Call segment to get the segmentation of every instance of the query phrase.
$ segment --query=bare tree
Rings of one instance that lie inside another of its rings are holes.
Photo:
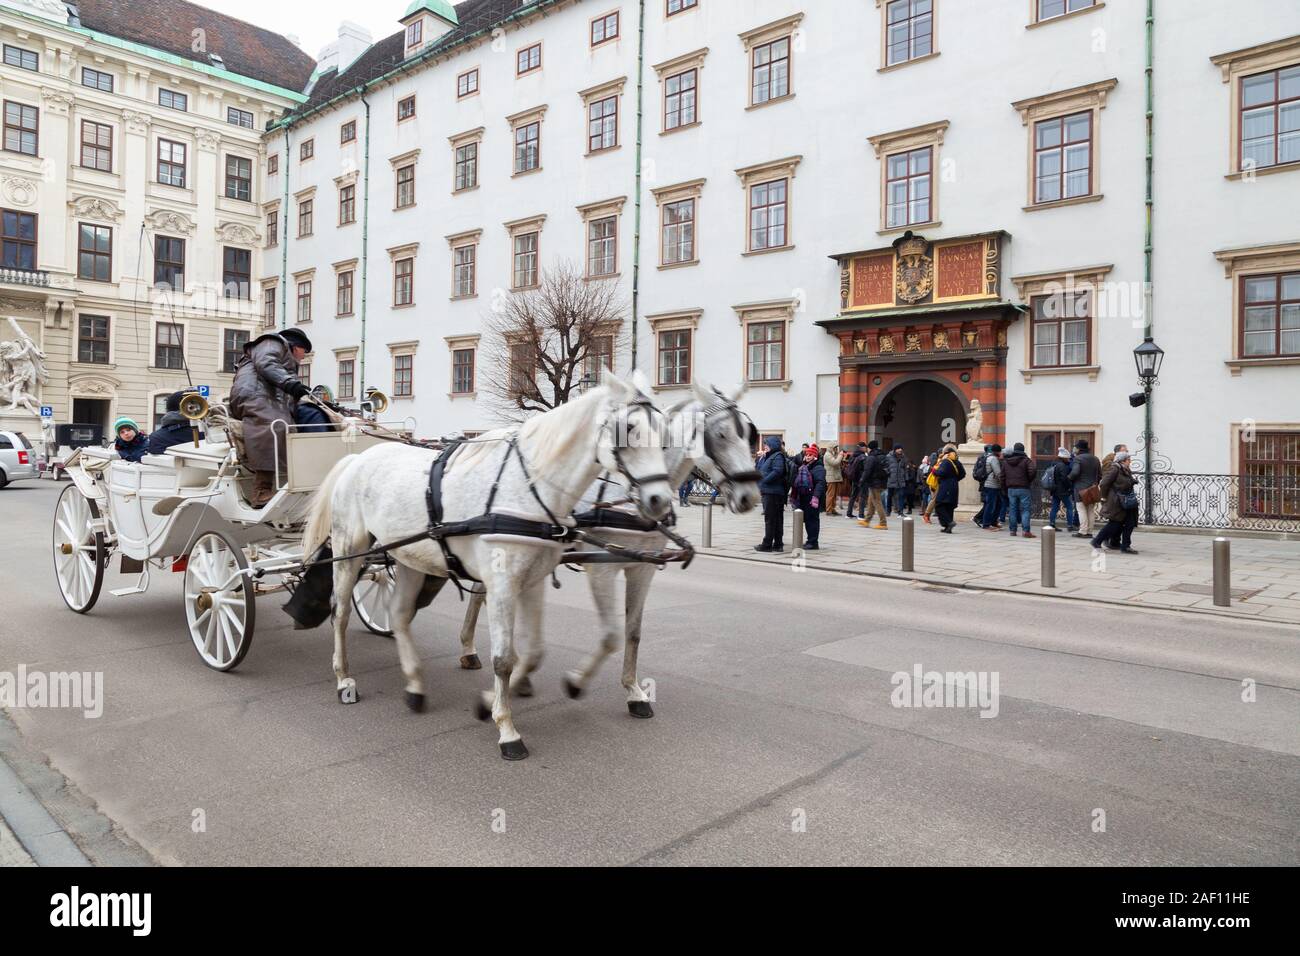
[[[515,422],[562,405],[577,394],[583,378],[589,373],[598,377],[601,367],[614,367],[627,346],[624,301],[614,280],[587,280],[573,263],[563,260],[542,273],[538,287],[504,296],[484,320],[484,344],[479,353],[479,383],[495,416],[505,421]]]

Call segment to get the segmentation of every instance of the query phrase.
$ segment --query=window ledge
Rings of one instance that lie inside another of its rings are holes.
[[[415,303],[411,303],[401,304],[393,304],[390,308],[393,310],[404,310],[411,309],[415,308]]]
[[[678,384],[657,384],[652,386],[652,390],[657,392],[662,391],[672,391],[692,388],[694,382],[686,382]]]
[[[463,399],[474,399],[477,395],[476,390],[471,392],[457,393],[448,393],[448,397],[450,400]]]
[[[753,250],[743,253],[741,257],[752,257],[784,252],[793,250],[795,248],[794,243],[782,246],[758,250]]]
[[[792,92],[783,96],[772,98],[760,103],[752,103],[746,107],[746,111],[753,111],[789,101],[794,99],[796,94]]]
[[[403,206],[394,206],[392,211],[396,212],[400,212],[415,208],[419,204],[415,203],[411,203]]]
[[[621,272],[616,272],[616,273],[597,275],[587,275],[583,277],[583,281],[588,282],[592,282],[608,280],[615,280],[621,278]]]
[[[931,230],[942,226],[942,221],[933,220],[928,222],[910,224],[893,227],[889,227],[877,230],[877,235],[882,235],[901,234],[908,230],[925,229]]]
[[[1300,161],[1255,168],[1248,171],[1236,171],[1225,176],[1228,181],[1239,181],[1258,176],[1291,171],[1300,170]]]
[[[1033,378],[1040,376],[1087,375],[1090,381],[1096,381],[1100,371],[1100,366],[1096,365],[1089,366],[1073,366],[1021,369],[1020,372],[1026,385],[1031,383]]]
[[[113,362],[106,363],[92,362],[87,362],[74,360],[69,363],[70,367],[77,369],[100,370],[112,370],[117,368],[117,363]]]
[[[789,378],[782,380],[746,380],[745,384],[748,389],[770,387],[774,388],[778,387],[787,392],[793,383]]]
[[[1248,358],[1238,358],[1225,361],[1225,365],[1230,368],[1232,376],[1240,376],[1244,368],[1267,366],[1293,366],[1300,365],[1300,356],[1274,356],[1272,357]]]
[[[695,121],[695,122],[684,124],[668,129],[662,130],[659,135],[666,136],[692,129],[702,126],[702,121]]]
[[[1030,212],[1076,205],[1097,202],[1104,198],[1104,193],[1085,196],[1023,206],[1023,211]]]
[[[597,157],[616,152],[622,149],[622,144],[620,143],[610,147],[606,147],[596,150],[590,150],[584,155],[588,158]]]
[[[453,302],[471,300],[478,297],[478,293],[472,293],[470,294],[449,296],[449,301]]]
[[[1035,21],[1026,25],[1026,29],[1032,29],[1075,18],[1087,14],[1105,7],[1105,2],[1098,2],[1091,6],[1063,14],[1057,16]]]
[[[512,174],[512,178],[517,178],[542,172],[543,167],[539,166],[529,170],[517,171]]]
[[[917,57],[898,63],[878,68],[878,73],[892,72],[912,65],[918,63],[933,59],[938,56],[940,51],[933,51],[932,53]]]
[[[671,270],[697,266],[701,263],[699,259],[667,264],[661,264],[656,268],[660,271]]]
[[[453,189],[452,194],[453,196],[471,192],[478,190],[480,188],[479,184],[474,184],[476,185],[460,188],[462,189]]]
[[[355,312],[351,312],[347,313],[338,313],[335,317],[340,319],[347,318],[351,318],[355,317]]]

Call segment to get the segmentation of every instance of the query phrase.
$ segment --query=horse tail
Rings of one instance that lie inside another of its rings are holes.
[[[303,556],[309,559],[330,537],[332,522],[332,499],[335,488],[345,469],[357,457],[355,454],[346,456],[339,460],[323,480],[310,506],[308,520],[303,535]]]

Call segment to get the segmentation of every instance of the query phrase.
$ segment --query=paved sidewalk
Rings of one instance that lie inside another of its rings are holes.
[[[915,520],[915,573],[900,572],[902,520],[894,517],[885,531],[866,528],[843,516],[822,516],[821,550],[802,554],[808,568],[921,580],[974,588],[1013,591],[1213,613],[1300,624],[1300,543],[1233,537],[1231,547],[1232,607],[1217,608],[1212,601],[1212,536],[1136,531],[1133,542],[1137,555],[1093,551],[1087,540],[1074,538],[1063,531],[1057,534],[1056,589],[1040,587],[1042,538],[1036,525],[1034,540],[980,530],[968,519],[960,520],[952,535],[941,535],[938,523],[924,524],[917,513]],[[712,548],[701,552],[775,563],[792,562],[791,510],[785,510],[786,553],[777,555],[756,553],[752,547],[762,539],[762,518],[758,511],[740,517],[714,507]],[[678,529],[698,545],[701,540],[702,505],[680,510]]]

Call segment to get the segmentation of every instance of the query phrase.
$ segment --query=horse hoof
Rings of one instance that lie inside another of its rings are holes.
[[[577,699],[581,697],[585,689],[567,674],[563,677],[563,685],[567,694],[570,699]]]
[[[627,701],[628,712],[634,717],[644,719],[652,718],[654,715],[652,707],[650,703],[646,701]]]
[[[490,719],[492,715],[492,708],[484,700],[482,694],[476,698],[475,707],[475,713],[478,719],[482,721],[486,721]]]
[[[516,761],[526,759],[530,754],[521,739],[519,740],[499,743],[499,745],[503,759],[510,761]]]
[[[405,691],[405,701],[409,709],[416,713],[422,713],[425,709],[425,694]]]
[[[511,695],[523,698],[531,698],[534,694],[534,689],[531,680],[527,675],[519,679],[511,688]]]
[[[350,682],[337,688],[337,693],[340,703],[345,704],[355,704],[359,699],[359,695],[357,691],[355,683]]]
[[[461,669],[470,670],[479,670],[482,666],[479,656],[475,653],[461,656],[459,662]]]

